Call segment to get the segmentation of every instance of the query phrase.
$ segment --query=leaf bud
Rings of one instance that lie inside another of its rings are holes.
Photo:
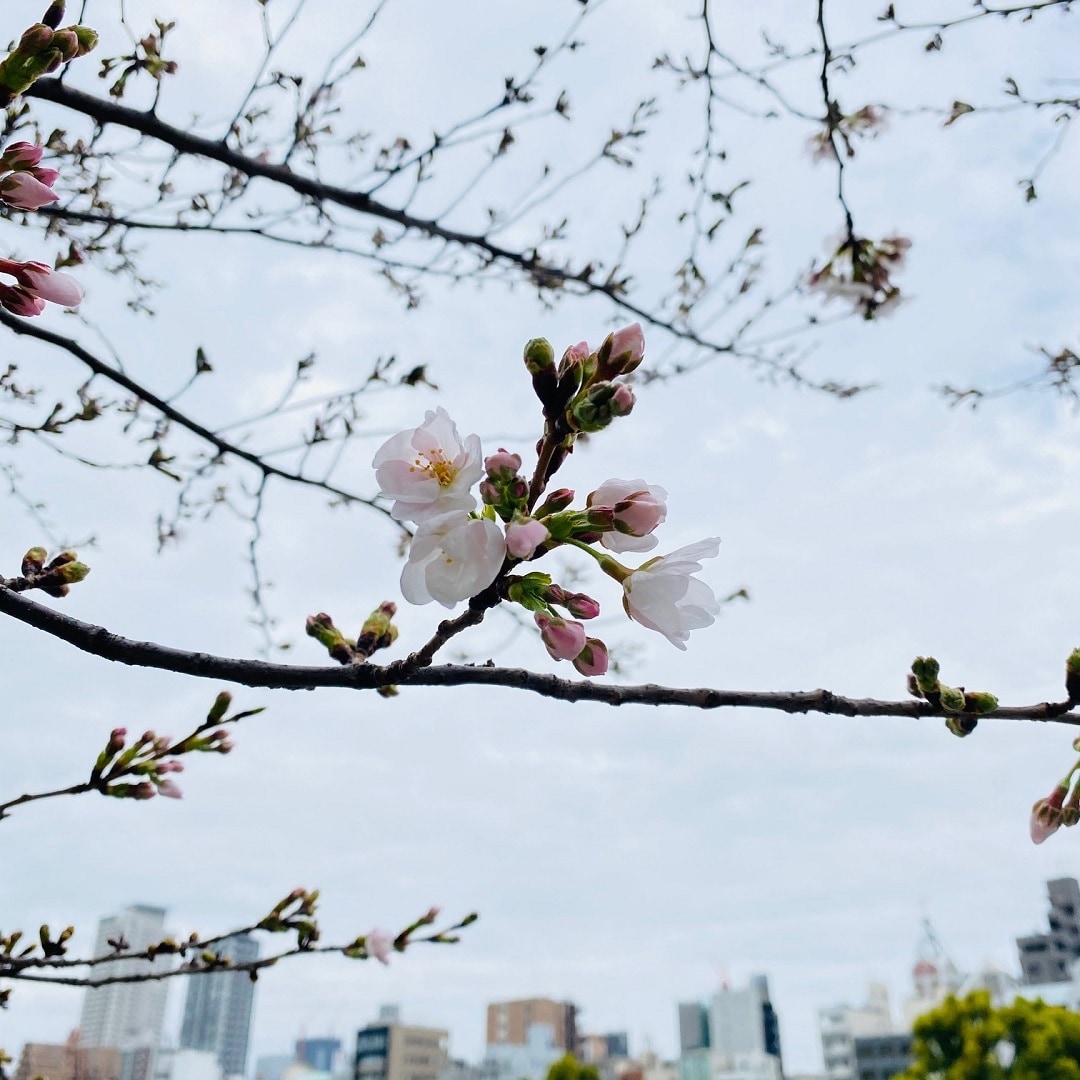
[[[528,341],[524,348],[523,357],[526,368],[531,375],[555,374],[555,365],[553,348],[548,340],[544,338],[535,338]]]
[[[940,668],[938,661],[932,657],[918,657],[912,663],[911,670],[916,680],[918,688],[922,694],[932,693],[938,691],[938,679]]]
[[[41,572],[44,566],[47,556],[47,550],[41,547],[33,547],[27,551],[22,560],[21,571],[22,575],[26,577],[30,577]]]
[[[996,696],[987,692],[965,692],[965,711],[986,714],[993,712],[998,708],[999,702]]]
[[[968,736],[975,730],[978,722],[977,718],[968,714],[949,715],[945,721],[947,729],[953,734],[962,738]]]
[[[950,712],[959,712],[963,711],[965,703],[965,695],[962,689],[945,685],[939,683],[938,688],[940,695],[940,704],[942,708]]]

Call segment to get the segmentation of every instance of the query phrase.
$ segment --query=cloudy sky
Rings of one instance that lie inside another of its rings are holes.
[[[350,1036],[384,1002],[399,1002],[407,1020],[449,1027],[455,1056],[479,1057],[487,1001],[537,995],[574,999],[586,1030],[628,1030],[633,1048],[675,1053],[675,1004],[767,972],[790,1069],[819,1068],[815,1009],[864,997],[867,979],[883,979],[903,997],[924,916],[960,966],[1016,967],[1013,939],[1044,925],[1044,880],[1080,870],[1071,834],[1036,848],[1027,839],[1027,810],[1070,764],[1069,731],[989,721],[961,742],[939,723],[560,704],[503,690],[407,690],[394,700],[343,692],[238,691],[237,703],[268,710],[239,728],[230,757],[189,763],[182,801],[58,800],[14,812],[0,835],[0,928],[74,923],[87,950],[98,918],[135,901],[166,906],[174,930],[212,932],[255,919],[296,884],[322,888],[326,940],[402,923],[431,904],[482,915],[458,948],[417,950],[387,967],[330,961],[284,965],[259,981],[252,1056],[286,1051],[300,1034]],[[1077,146],[1066,140],[1026,205],[1019,185],[1054,140],[1053,123],[1008,113],[967,119],[948,129],[919,106],[998,102],[1005,73],[1036,93],[1062,93],[1075,17],[972,28],[929,56],[920,35],[881,45],[835,86],[845,107],[883,100],[909,108],[851,162],[848,195],[867,236],[900,231],[915,242],[900,282],[911,299],[880,325],[848,321],[800,339],[815,376],[878,383],[878,390],[846,402],[771,382],[723,359],[642,390],[635,413],[575,455],[561,477],[584,494],[609,477],[643,477],[670,492],[660,551],[719,534],[723,549],[705,575],[718,592],[750,591],[682,653],[611,613],[603,636],[629,660],[629,680],[748,689],[828,689],[856,696],[900,697],[912,657],[937,655],[945,678],[1020,704],[1061,697],[1063,659],[1077,643],[1080,418],[1047,394],[1011,395],[973,412],[947,408],[931,386],[1010,383],[1038,370],[1034,347],[1076,345]],[[86,270],[84,314],[111,334],[130,372],[164,394],[182,385],[201,344],[216,368],[182,400],[193,414],[217,424],[270,406],[300,355],[319,353],[309,394],[353,386],[380,355],[428,365],[434,388],[373,398],[337,477],[373,494],[370,459],[382,440],[442,404],[465,433],[529,454],[538,414],[518,358],[527,337],[597,342],[618,317],[601,301],[566,301],[546,311],[522,288],[429,285],[426,304],[411,313],[362,262],[235,239],[167,238],[144,242],[143,273],[163,282],[152,321],[123,314],[126,286]],[[65,538],[97,537],[90,576],[63,609],[132,637],[230,655],[255,655],[260,644],[246,596],[248,525],[224,511],[187,526],[182,542],[157,556],[153,522],[176,505],[172,482],[148,471],[85,470],[32,442],[1,450]],[[564,189],[544,220],[570,215],[581,260],[610,239],[653,174],[664,174],[668,222],[700,123],[700,94],[650,70],[656,53],[698,48],[687,5],[608,0],[581,32],[589,45],[544,78],[543,93],[574,87],[575,124],[535,127],[500,181],[512,193],[549,153],[572,168],[638,98],[660,93],[663,111],[633,176],[611,165]],[[18,624],[0,624],[6,739],[0,759],[0,798],[80,780],[113,725],[182,734],[221,688],[167,673],[112,668]],[[344,100],[352,126],[418,138],[489,101],[504,77],[569,24],[577,3],[470,4],[468,16],[427,0],[391,2],[364,46],[366,80]],[[347,626],[396,592],[400,561],[384,518],[279,486],[268,499],[262,559],[274,612],[296,663],[321,662],[302,630],[305,615],[325,609]],[[728,112],[721,123],[733,182],[750,177],[733,231],[766,228],[769,284],[778,289],[822,254],[841,223],[829,168],[810,164],[807,125]],[[177,16],[178,74],[162,115],[219,132],[257,60],[255,4],[126,2],[127,20],[141,34],[153,16]],[[812,4],[777,1],[715,9],[724,46],[753,61],[763,26],[795,46],[813,43]],[[78,1017],[79,993],[18,986],[0,1022],[0,1043],[63,1039]],[[535,639],[495,616],[461,643],[473,658],[554,671]],[[69,394],[83,373],[66,358],[8,337],[4,356],[55,395]],[[339,5],[313,2],[286,62],[316,70],[338,34]],[[638,262],[643,297],[664,292],[680,247],[674,228],[655,227]],[[41,532],[14,499],[0,503],[3,571],[10,574]],[[403,610],[397,656],[425,640],[442,611]],[[136,461],[145,450],[91,431],[78,448],[111,460]],[[874,29],[861,0],[836,0],[836,38]],[[618,598],[579,561],[557,555],[552,572],[580,578],[616,614]],[[89,0],[87,19],[118,44],[117,3]],[[813,68],[784,71],[785,89],[815,110]],[[5,34],[38,16],[37,3],[5,4]],[[697,361],[650,333],[650,359]],[[95,345],[90,328],[52,315],[53,323]],[[33,237],[9,229],[5,241],[28,256]],[[271,436],[292,443],[300,431],[284,418]],[[74,81],[99,91],[88,61]],[[49,123],[80,123],[35,104]]]

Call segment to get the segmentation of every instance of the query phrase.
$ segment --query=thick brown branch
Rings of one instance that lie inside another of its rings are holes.
[[[307,667],[215,656],[124,638],[101,627],[75,619],[19,595],[0,584],[0,612],[71,644],[82,651],[121,663],[258,687],[297,689],[328,687],[371,689],[389,685],[446,686],[479,685],[512,687],[561,701],[594,701],[610,705],[640,704],[681,706],[705,709],[740,707],[798,713],[811,712],[851,716],[921,718],[947,715],[922,700],[895,701],[847,698],[822,689],[810,691],[743,691],[706,688],[676,688],[652,684],[630,685],[565,680],[555,676],[491,666],[445,665],[414,670],[409,660],[382,666],[367,664],[326,667]],[[1003,706],[990,715],[1002,719],[1050,721],[1080,726],[1080,712],[1071,712],[1069,702],[1044,702],[1025,706]]]

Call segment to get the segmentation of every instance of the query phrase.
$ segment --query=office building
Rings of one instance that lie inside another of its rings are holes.
[[[334,1073],[342,1045],[339,1039],[325,1037],[321,1038],[302,1038],[296,1042],[294,1060],[302,1063],[317,1071],[327,1073]]]
[[[770,1000],[767,979],[764,975],[754,975],[744,989],[734,991],[726,983],[709,1003],[707,1019],[695,1012],[692,1003],[679,1005],[680,1041],[683,1047],[679,1064],[681,1080],[781,1080],[783,1074],[778,1018]],[[704,1045],[694,1045],[704,1039]]]
[[[243,1076],[245,1072],[255,986],[247,972],[223,970],[191,977],[187,981],[187,994],[181,1027],[179,1045],[182,1050],[206,1051],[214,1054],[223,1077]],[[212,948],[218,956],[236,964],[258,959],[259,944],[249,934],[227,937]]]
[[[1070,978],[1070,967],[1073,961],[1080,958],[1080,885],[1075,878],[1051,879],[1047,884],[1051,910],[1048,918],[1049,932],[1016,938],[1023,983],[1028,984],[1067,982]]]
[[[869,987],[868,1001],[860,1007],[840,1005],[819,1009],[818,1018],[826,1080],[857,1080],[855,1062],[855,1039],[862,1036],[886,1035],[895,1032],[888,989],[881,983],[872,983]]]
[[[571,1003],[539,998],[490,1004],[487,1009],[487,1034],[484,1067],[493,1080],[543,1080],[551,1064],[567,1053],[576,1053],[578,1049],[577,1008]]]
[[[150,1080],[155,1052],[160,1042],[165,1012],[168,984],[164,981],[117,983],[86,989],[80,1021],[82,1045],[88,1047],[116,1047],[122,1056],[121,1080]],[[95,957],[118,952],[138,952],[164,938],[165,909],[146,905],[135,905],[99,922],[94,949]],[[107,974],[115,976],[159,972],[170,964],[171,957],[163,956],[154,960],[122,959],[108,965]]]
[[[354,1080],[434,1080],[449,1066],[448,1033],[444,1030],[405,1025],[395,1020],[376,1022],[357,1032],[354,1060]]]
[[[854,1041],[854,1080],[890,1080],[906,1070],[914,1061],[912,1035],[908,1033],[893,1033],[858,1037]]]
[[[709,1047],[708,1011],[706,1005],[696,1002],[678,1004],[678,1017],[680,1048],[680,1055]]]
[[[80,1045],[77,1031],[62,1045],[27,1043],[23,1048],[13,1080],[34,1080],[37,1076],[49,1080],[121,1080],[121,1055],[119,1050],[113,1047],[87,1047]]]

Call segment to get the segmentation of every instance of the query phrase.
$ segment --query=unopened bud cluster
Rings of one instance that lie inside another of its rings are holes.
[[[925,700],[935,707],[947,713],[945,722],[948,730],[959,737],[965,737],[975,731],[979,716],[991,713],[999,707],[999,701],[994,695],[984,691],[968,691],[963,687],[955,687],[942,683],[939,678],[940,666],[934,657],[917,657],[912,664],[908,680],[908,690],[914,696]]]
[[[57,0],[48,8],[41,22],[34,24],[24,31],[11,53],[0,64],[0,105],[6,106],[31,87],[38,78],[56,71],[62,64],[86,55],[97,45],[98,34],[88,27],[80,25],[58,27],[64,16],[65,4]]]
[[[27,551],[21,562],[21,576],[13,579],[0,579],[7,588],[17,592],[39,589],[54,597],[61,598],[68,595],[71,585],[83,581],[90,572],[90,568],[78,560],[77,554],[73,551],[62,551],[50,560],[46,548],[34,547]]]
[[[348,638],[336,627],[330,615],[321,612],[306,619],[306,633],[322,645],[333,659],[344,665],[367,660],[377,650],[390,647],[397,638],[399,629],[392,623],[398,607],[392,601],[385,601],[369,615],[362,625],[359,635],[355,640]]]
[[[121,727],[114,728],[91,770],[90,785],[103,794],[113,797],[146,800],[158,795],[178,799],[182,797],[182,792],[171,776],[184,771],[184,763],[178,759],[188,753],[228,753],[234,748],[224,725],[261,712],[261,707],[226,716],[232,701],[231,693],[223,692],[217,696],[204,722],[191,734],[175,742],[168,736],[161,736],[149,729],[129,744],[127,728]]]
[[[1048,795],[1036,801],[1032,807],[1029,823],[1031,840],[1039,845],[1062,827],[1072,827],[1080,822],[1080,759],[1078,759]],[[1080,704],[1080,648],[1072,650],[1066,661],[1065,683],[1069,707]],[[1071,743],[1073,751],[1080,754],[1080,736]]]

